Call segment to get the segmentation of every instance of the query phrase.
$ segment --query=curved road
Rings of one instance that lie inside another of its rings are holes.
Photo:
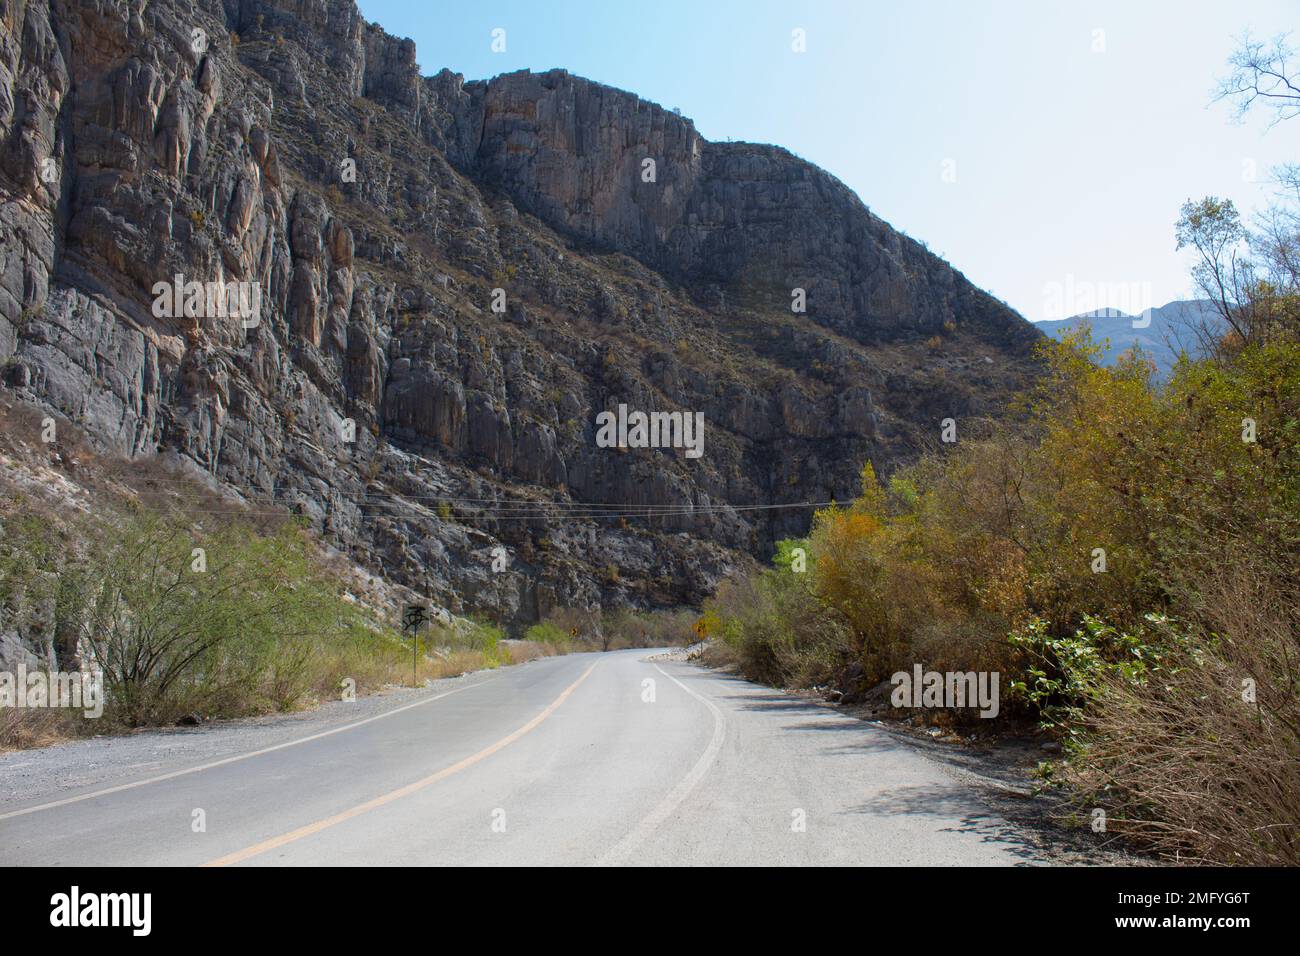
[[[143,775],[120,777],[41,798],[0,802],[0,864],[209,865],[787,865],[988,865],[1033,862],[1035,857],[1010,824],[990,813],[976,795],[906,742],[869,724],[776,691],[680,662],[655,661],[651,650],[547,658],[468,680],[450,681],[363,719],[310,727],[270,747],[250,747],[204,764],[174,756]],[[203,832],[194,832],[195,810],[202,810]],[[219,733],[240,734],[238,724]]]

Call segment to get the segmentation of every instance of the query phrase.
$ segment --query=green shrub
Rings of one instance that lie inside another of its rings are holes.
[[[60,669],[93,668],[103,672],[106,701],[103,723],[136,727],[170,723],[183,716],[230,717],[297,708],[314,699],[337,698],[346,685],[360,693],[387,684],[411,681],[412,645],[371,611],[344,598],[345,583],[324,563],[310,534],[293,521],[259,530],[237,515],[206,517],[200,525],[183,514],[134,504],[102,508],[96,518],[76,512],[55,516],[15,512],[4,514],[0,539],[0,619],[51,639]],[[418,681],[510,662],[499,629],[482,623],[447,630],[435,624],[423,634],[415,661]],[[6,726],[0,744],[22,745],[47,737],[49,728]],[[75,733],[77,721],[63,721],[59,731]]]
[[[569,643],[569,636],[554,623],[548,621],[544,621],[528,627],[525,632],[525,639],[531,641],[562,647]]]

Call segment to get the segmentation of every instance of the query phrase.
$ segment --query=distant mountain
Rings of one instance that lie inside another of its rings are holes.
[[[1199,353],[1199,342],[1194,330],[1206,324],[1215,329],[1222,329],[1226,326],[1210,300],[1178,300],[1135,316],[1127,314],[1117,309],[1100,309],[1076,315],[1063,320],[1043,321],[1036,323],[1046,334],[1058,340],[1085,322],[1091,324],[1093,341],[1108,340],[1109,348],[1100,356],[1103,364],[1112,365],[1121,354],[1137,346],[1154,363],[1161,378],[1168,377],[1180,353],[1185,350],[1194,357]]]

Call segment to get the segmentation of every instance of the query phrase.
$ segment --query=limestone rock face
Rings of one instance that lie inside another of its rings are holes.
[[[508,193],[516,204],[556,227],[596,243],[634,255],[672,276],[698,282],[805,290],[809,313],[819,322],[868,345],[905,330],[933,334],[959,317],[990,335],[1028,342],[1033,336],[1018,316],[975,288],[949,266],[875,217],[849,189],[825,172],[777,147],[740,143],[707,143],[687,120],[628,94],[556,70],[543,74],[513,73],[482,83],[456,85],[446,107],[464,114],[453,126],[482,129],[478,147],[471,153],[452,153],[458,166]],[[647,163],[653,163],[654,182],[645,182]]]
[[[127,457],[180,453],[248,502],[294,509],[349,556],[457,611],[480,609],[521,624],[554,607],[698,602],[728,572],[808,527],[812,503],[851,497],[864,459],[884,472],[928,444],[943,417],[990,414],[1035,372],[1028,354],[1038,334],[1017,315],[876,217],[834,177],[776,147],[708,142],[678,113],[559,70],[469,82],[447,71],[421,77],[413,44],[364,21],[350,0],[19,0],[0,7],[0,374],[3,387],[76,423],[101,447]],[[621,404],[645,412],[704,413],[703,455],[690,459],[681,449],[598,447],[595,416]],[[233,302],[255,309],[212,308],[209,289],[237,290]],[[511,556],[506,573],[491,570],[497,546]],[[207,294],[204,308],[185,307],[192,286]]]

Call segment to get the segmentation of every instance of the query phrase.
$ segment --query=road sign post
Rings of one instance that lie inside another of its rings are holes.
[[[412,662],[412,680],[413,686],[417,686],[418,649],[418,638],[419,632],[428,618],[427,606],[417,604],[405,605],[403,612],[402,621],[403,632],[411,632],[412,638],[413,655]]]

